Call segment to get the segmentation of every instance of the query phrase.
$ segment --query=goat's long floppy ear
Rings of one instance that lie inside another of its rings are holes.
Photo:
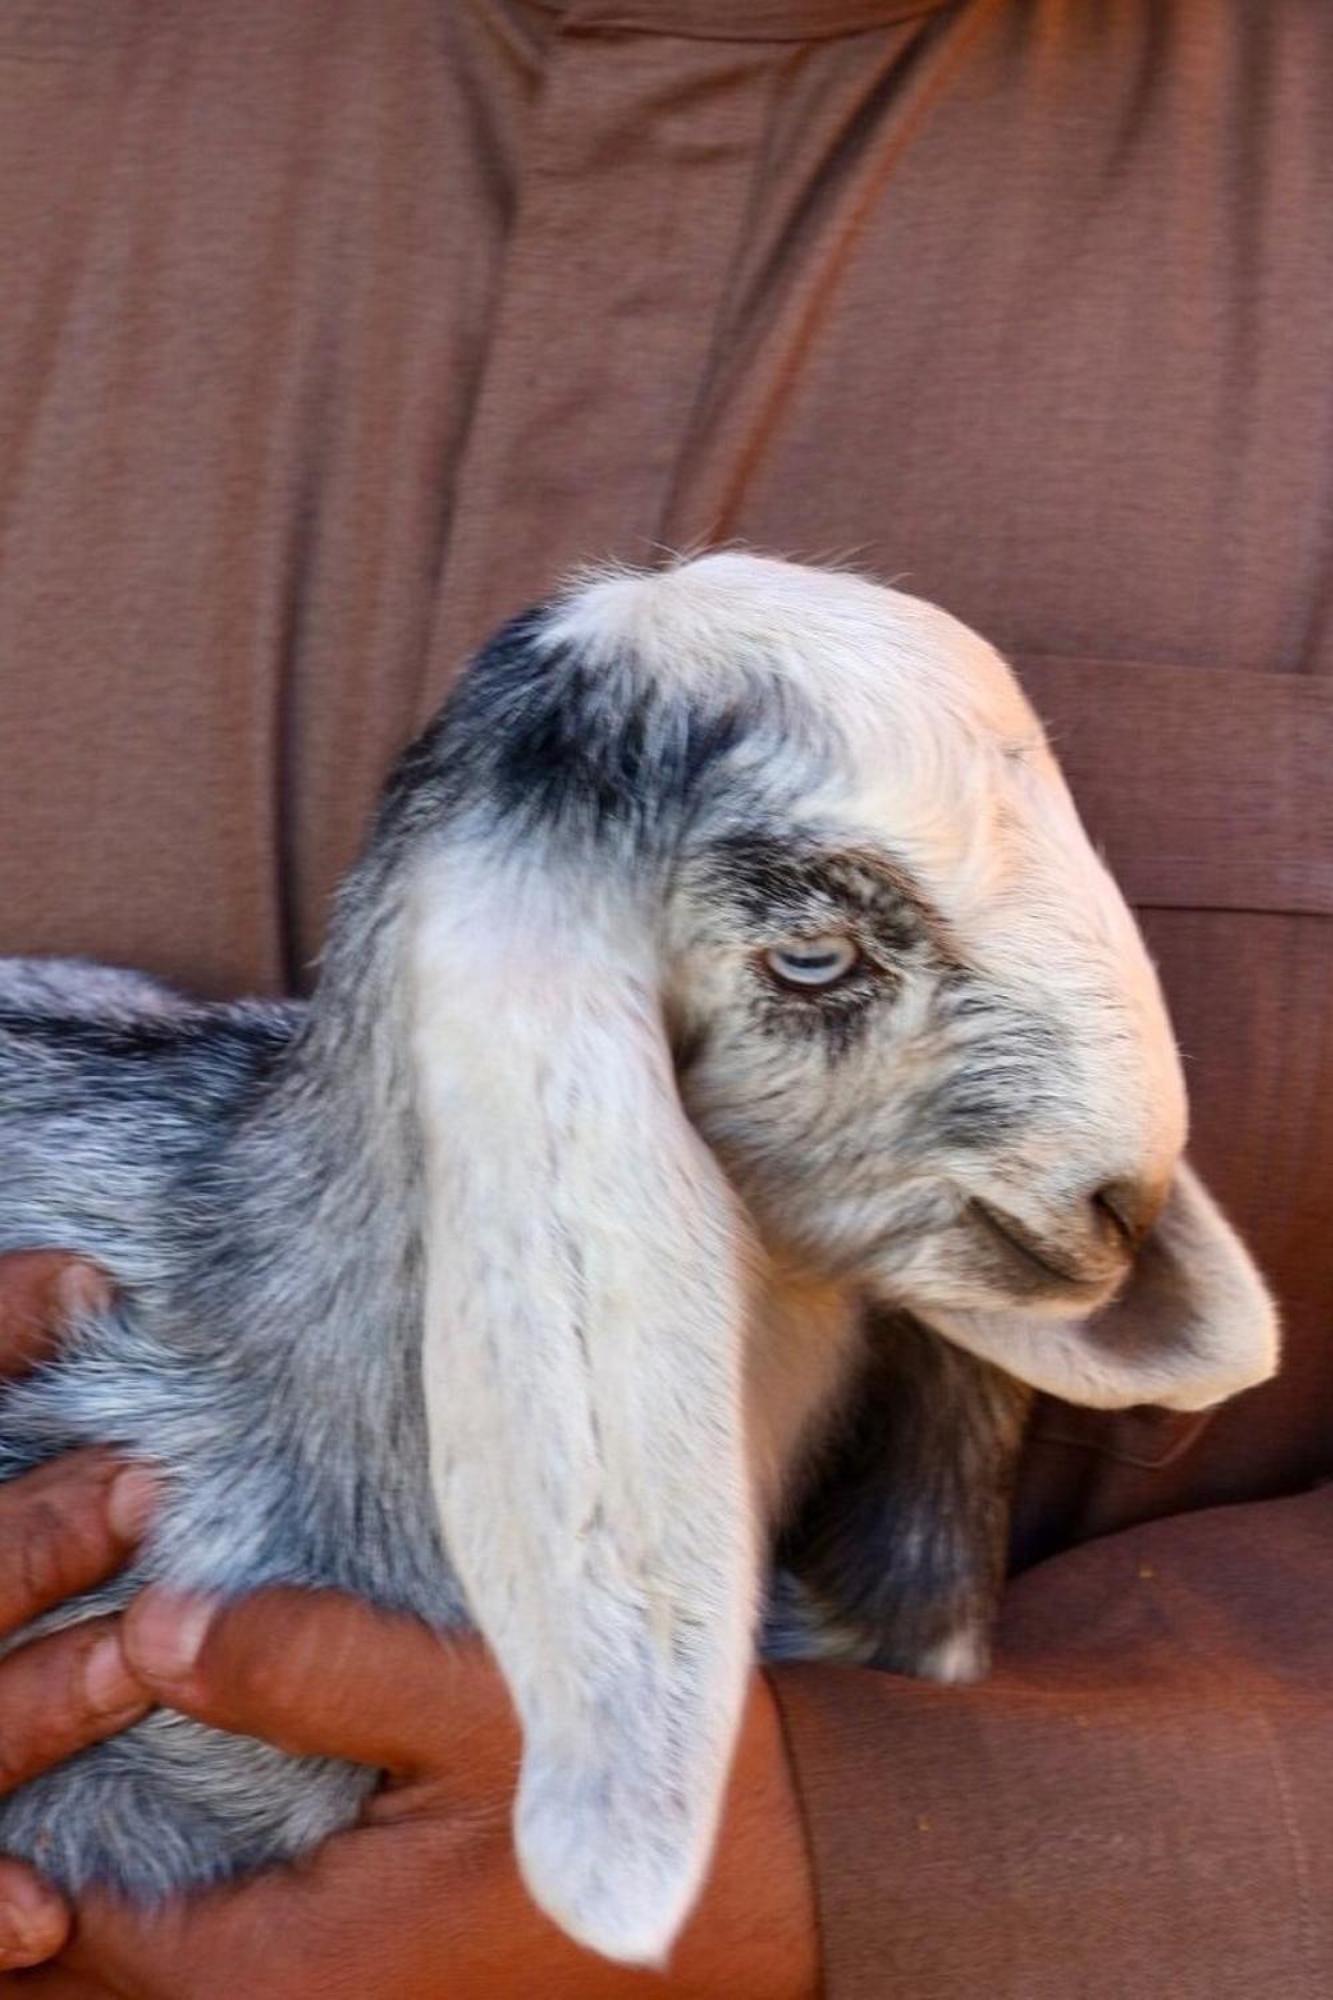
[[[753,1645],[757,1557],[740,1413],[746,1240],[726,1181],[682,1114],[663,1025],[649,907],[636,908],[611,856],[582,872],[546,864],[525,832],[506,860],[499,838],[447,846],[421,877],[413,928],[414,1054],[427,1186],[424,1373],[433,1483],[449,1555],[515,1700],[525,1741],[515,1825],[519,1858],[532,1896],[572,1937],[614,1959],[660,1964],[689,1910],[709,1862]]]
[[[1075,1403],[1111,1408],[1149,1402],[1183,1410],[1203,1409],[1270,1377],[1278,1362],[1278,1321],[1272,1298],[1246,1249],[1191,1168],[1182,1165],[1157,1224],[1140,1251],[1127,1285],[1109,1305],[1082,1319],[1061,1318],[1024,1310],[933,1314],[937,1330],[1034,1387]]]

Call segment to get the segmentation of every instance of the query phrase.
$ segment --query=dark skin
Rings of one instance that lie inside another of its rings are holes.
[[[773,1696],[763,1675],[754,1674],[712,1875],[666,1975],[616,1968],[570,1944],[529,1902],[514,1860],[508,1825],[520,1742],[503,1683],[478,1643],[444,1646],[421,1624],[330,1592],[266,1591],[228,1609],[155,1591],[144,1592],[126,1613],[33,1642],[0,1663],[0,1791],[117,1731],[157,1704],[297,1751],[345,1756],[389,1772],[358,1824],[303,1863],[142,1916],[93,1894],[73,1908],[23,1864],[0,1859],[0,1971],[7,1987],[48,2000],[216,2000],[259,1992],[274,2000],[453,2000],[539,1992],[545,2000],[696,2000],[725,1993],[756,2000],[812,2000],[819,1990],[815,1910],[800,1821]],[[152,1514],[152,1479],[100,1452],[79,1452],[0,1489],[0,1630],[9,1631],[122,1566]],[[0,1259],[0,1373],[16,1374],[56,1348],[74,1287],[103,1285],[100,1275],[59,1256],[30,1254]]]

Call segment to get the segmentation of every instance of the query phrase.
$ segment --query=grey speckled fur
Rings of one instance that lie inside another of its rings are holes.
[[[78,1443],[111,1442],[164,1468],[171,1498],[145,1560],[113,1586],[65,1608],[45,1626],[119,1603],[149,1576],[226,1593],[274,1580],[355,1589],[449,1627],[465,1617],[440,1547],[426,1475],[417,1369],[418,1271],[410,1188],[376,1186],[389,1155],[410,1160],[406,1105],[350,1088],[307,1117],[321,1061],[341,1061],[297,1006],[194,1008],[132,976],[18,962],[0,971],[0,1146],[4,1191],[0,1246],[72,1244],[104,1265],[124,1290],[123,1310],[85,1326],[60,1365],[7,1392],[0,1438],[0,1478]],[[353,1816],[374,1775],[334,1761],[303,1760],[160,1713],[17,1792],[0,1807],[0,1841],[71,1889],[100,1878],[147,1897],[305,1849]]]

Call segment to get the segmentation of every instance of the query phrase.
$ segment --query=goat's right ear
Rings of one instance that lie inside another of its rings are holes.
[[[1268,1379],[1278,1366],[1278,1319],[1273,1300],[1247,1249],[1189,1165],[1180,1165],[1165,1206],[1139,1253],[1125,1287],[1108,1305],[1083,1318],[1025,1309],[932,1313],[932,1323],[942,1334],[1026,1383],[1072,1403],[1108,1408],[1150,1403],[1185,1411],[1208,1407]]]
[[[660,1965],[692,1905],[708,1864],[752,1657],[758,1556],[742,1425],[742,1345],[747,1277],[743,1225],[724,1177],[682,1113],[661,1014],[653,932],[658,892],[645,884],[639,908],[610,855],[600,868],[557,867],[527,829],[509,850],[493,831],[445,847],[422,869],[409,922],[416,1105],[424,1151],[426,1261],[423,1366],[433,1485],[448,1555],[515,1700],[525,1741],[515,1825],[519,1860],[533,1897],[573,1938],[614,1959]]]

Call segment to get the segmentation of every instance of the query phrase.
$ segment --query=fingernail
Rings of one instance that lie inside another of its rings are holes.
[[[93,1316],[110,1308],[113,1297],[112,1289],[102,1273],[90,1265],[75,1262],[62,1269],[55,1278],[54,1289],[57,1304],[63,1319],[76,1320]]]
[[[119,1638],[112,1633],[97,1641],[86,1655],[83,1666],[83,1691],[87,1707],[94,1715],[107,1716],[141,1705],[145,1699],[142,1690],[132,1676]]]
[[[44,1963],[58,1952],[65,1940],[65,1926],[60,1916],[54,1912],[43,1918],[34,1918],[26,1921],[0,1908],[0,1969],[17,1972]]]
[[[118,1539],[130,1544],[140,1540],[152,1521],[160,1496],[159,1484],[153,1473],[143,1466],[131,1466],[120,1472],[113,1480],[108,1490],[106,1505],[110,1524]]]
[[[150,1590],[144,1593],[127,1617],[125,1629],[125,1650],[132,1666],[152,1678],[169,1680],[185,1678],[195,1664],[218,1606],[211,1598],[172,1596],[162,1591]]]
[[[65,1917],[60,1905],[36,1883],[29,1883],[19,1880],[9,1888],[0,1909],[0,1954],[12,1965],[36,1963],[60,1948],[65,1933]]]

